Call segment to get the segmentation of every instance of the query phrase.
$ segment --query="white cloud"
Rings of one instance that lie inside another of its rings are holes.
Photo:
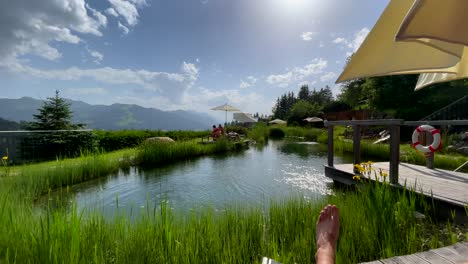
[[[98,88],[68,88],[64,90],[64,94],[67,95],[103,95],[108,93],[108,91],[106,89],[97,87]]]
[[[208,106],[215,106],[223,104],[227,102],[242,110],[243,112],[252,113],[256,112],[265,113],[270,113],[273,102],[270,101],[263,96],[255,92],[251,91],[247,93],[240,91],[242,90],[235,89],[213,90],[202,87],[198,87],[186,92],[183,101],[186,110],[189,107],[210,113],[213,113]],[[221,116],[224,120],[224,113],[219,112]],[[182,104],[179,108],[183,108]]]
[[[104,56],[103,54],[97,51],[91,50],[89,50],[90,54],[94,59],[94,62],[97,64],[101,64],[99,63],[103,60]]]
[[[50,60],[58,60],[62,55],[56,47],[49,45],[53,42],[64,42],[75,44],[81,42],[80,37],[74,33],[91,34],[98,36],[102,36],[101,29],[105,27],[107,23],[107,18],[101,13],[92,8],[82,0],[41,1],[18,0],[14,1],[4,1],[0,2],[0,16],[3,20],[0,24],[0,65],[4,65],[16,60],[18,57],[26,55],[35,55]]]
[[[120,85],[135,85],[142,88],[148,92],[154,92],[161,96],[165,97],[174,102],[180,101],[183,94],[188,88],[192,87],[198,78],[199,71],[194,64],[183,62],[180,73],[154,72],[145,70],[117,69],[109,67],[105,67],[92,69],[84,69],[73,67],[62,70],[43,70],[23,65],[15,61],[7,65],[12,72],[38,78],[51,80],[74,81],[89,78],[102,83]]]
[[[111,5],[111,7],[118,15],[123,17],[128,25],[133,26],[135,26],[138,22],[138,18],[139,14],[138,12],[138,8],[145,6],[147,4],[145,0],[108,0]]]
[[[339,37],[335,39],[332,41],[334,44],[340,44],[344,43],[342,44],[347,44],[348,42],[345,38]]]
[[[254,76],[248,76],[246,81],[242,80],[241,81],[240,86],[238,86],[242,89],[243,89],[254,86],[256,84],[257,80]]]
[[[354,38],[347,46],[353,50],[353,52],[357,51],[357,50],[364,41],[370,31],[368,28],[363,28],[354,34]]]
[[[105,11],[105,13],[112,16],[117,17],[119,16],[117,12],[116,12],[114,8],[107,8]]]
[[[311,41],[313,37],[314,36],[318,33],[314,32],[303,32],[301,36],[304,41]]]
[[[118,28],[122,30],[125,35],[129,33],[129,28],[120,23],[120,20],[118,23]]]
[[[357,51],[357,50],[363,42],[367,36],[370,31],[368,28],[365,27],[360,30],[354,33],[353,38],[352,40],[349,40],[342,37],[335,38],[332,42],[335,44],[341,44],[345,46],[350,49],[351,49],[351,53]]]
[[[319,74],[323,73],[323,71],[327,66],[328,62],[320,58],[318,59],[314,59],[311,63],[306,65],[302,67],[296,67],[286,73],[274,75],[270,75],[266,78],[266,82],[281,87],[286,87],[294,83],[300,82],[313,75]]]
[[[336,79],[337,75],[337,74],[333,72],[329,72],[325,74],[320,77],[320,81],[323,82],[328,82],[333,80]]]

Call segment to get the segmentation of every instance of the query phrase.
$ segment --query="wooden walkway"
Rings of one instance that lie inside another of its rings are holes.
[[[419,252],[411,255],[399,256],[386,259],[363,263],[361,264],[468,264],[468,242],[458,243],[451,246],[431,250],[423,252]],[[263,256],[262,264],[279,264],[281,263]]]
[[[463,207],[468,204],[468,174],[464,173],[438,169],[432,170],[422,166],[404,163],[399,163],[399,176],[398,183],[401,187],[406,185],[408,189],[413,189],[417,192],[451,204]],[[353,164],[336,164],[333,169],[341,173],[340,177],[347,183],[353,182],[352,177],[356,175],[353,171]],[[378,163],[373,163],[372,168],[376,170],[378,175],[379,168],[388,173],[389,169],[389,162],[380,162]],[[334,179],[334,175],[333,170],[326,173],[328,177]],[[369,179],[375,180],[373,174]],[[382,176],[377,178],[382,181]]]
[[[371,262],[367,262],[364,264],[403,264],[410,263],[433,264],[461,264],[468,263],[468,242],[458,243],[454,245],[442,248],[417,253],[410,255],[400,256],[387,259],[379,260]]]

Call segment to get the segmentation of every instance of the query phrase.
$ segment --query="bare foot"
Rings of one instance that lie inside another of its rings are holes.
[[[339,233],[339,212],[338,208],[334,205],[327,205],[321,211],[317,222],[316,229],[316,237],[317,251],[316,258],[318,264],[327,263],[335,263],[335,259],[336,245],[338,239]]]

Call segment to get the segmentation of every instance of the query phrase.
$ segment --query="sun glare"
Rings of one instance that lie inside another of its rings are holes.
[[[302,11],[309,8],[315,0],[273,0],[275,7],[286,13],[296,13]]]

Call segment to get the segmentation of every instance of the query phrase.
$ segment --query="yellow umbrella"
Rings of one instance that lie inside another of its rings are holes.
[[[460,58],[457,64],[451,67],[439,69],[437,73],[424,73],[420,75],[416,88],[417,90],[432,84],[462,79],[468,77],[468,35],[465,31],[468,26],[468,16],[464,15],[468,12],[468,1],[464,0],[449,0],[439,1],[417,0],[409,11],[402,24],[396,36],[396,41],[411,41],[430,46]]]
[[[456,74],[457,69],[453,68],[459,61],[463,54],[463,48],[457,47],[452,44],[432,39],[418,39],[410,41],[395,41],[395,37],[399,31],[403,21],[412,8],[413,1],[407,0],[392,0],[387,7],[372,30],[367,37],[358,50],[351,58],[343,72],[338,79],[336,83],[364,77],[404,74],[445,72]],[[420,42],[426,42],[423,46]],[[433,48],[437,46],[440,48]]]

